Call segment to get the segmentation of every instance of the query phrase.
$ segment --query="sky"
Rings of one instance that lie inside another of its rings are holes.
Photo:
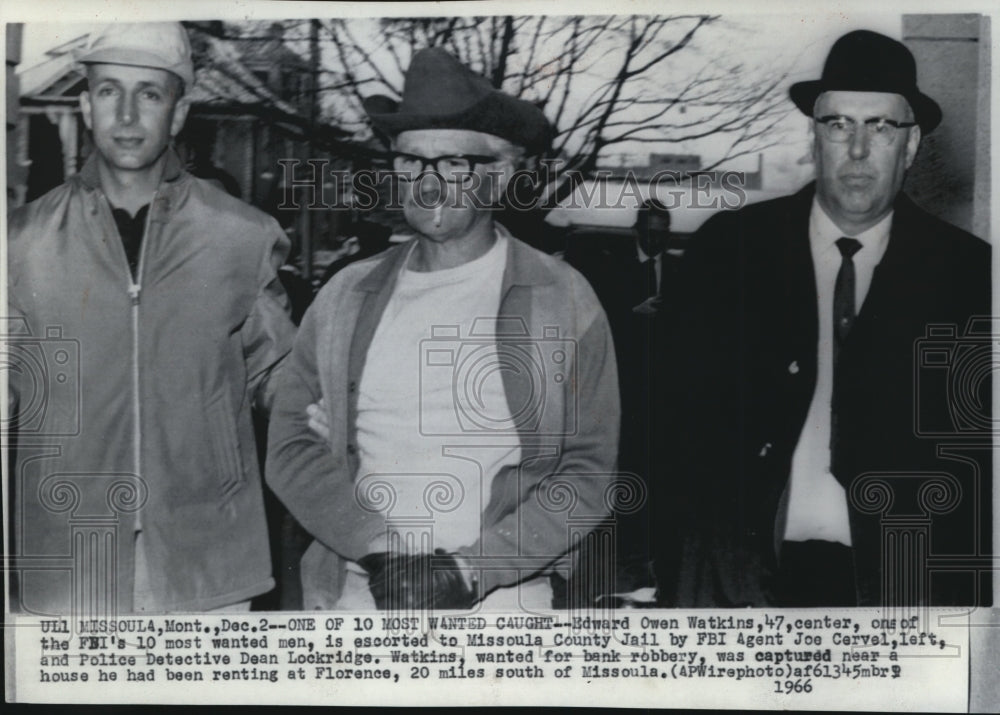
[[[901,33],[900,14],[846,15],[838,11],[818,12],[814,10],[807,15],[774,15],[734,14],[723,17],[746,27],[748,31],[743,47],[750,57],[765,57],[779,49],[773,38],[781,37],[780,50],[782,54],[799,54],[804,79],[820,68],[828,48],[830,39],[853,29],[864,27],[898,38]],[[25,24],[22,64],[29,66],[43,59],[45,51],[102,25],[94,23],[74,23],[37,22]],[[793,33],[789,33],[789,22],[798,22]]]
[[[82,24],[52,23],[27,23],[24,28],[22,50],[22,67],[29,67],[45,59],[44,53],[49,50],[81,35],[86,34],[102,26],[94,23]]]
[[[901,14],[848,15],[835,9],[823,10],[813,6],[808,14],[767,15],[739,13],[723,15],[725,26],[716,42],[706,41],[698,53],[690,53],[690,62],[701,62],[719,47],[718,54],[725,53],[726,61],[739,61],[748,65],[792,67],[789,83],[818,77],[830,45],[835,38],[853,29],[862,28],[872,29],[897,38],[902,34]],[[782,125],[784,136],[780,146],[767,150],[764,157],[766,174],[791,186],[801,184],[812,170],[808,164],[809,143],[807,119],[796,112],[791,112]],[[42,61],[47,50],[100,27],[94,23],[27,23],[24,27],[21,70]],[[627,163],[639,161],[649,152],[698,153],[711,156],[713,146],[710,139],[684,145],[666,144],[662,146],[646,144],[622,145],[614,150]],[[723,168],[750,170],[756,167],[757,158],[752,156],[739,159]]]

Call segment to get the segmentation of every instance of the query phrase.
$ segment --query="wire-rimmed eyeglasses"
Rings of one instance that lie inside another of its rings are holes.
[[[890,145],[895,141],[897,130],[916,126],[916,122],[907,122],[894,120],[882,117],[873,117],[860,122],[864,127],[868,137],[873,145],[884,146]],[[840,115],[828,115],[815,118],[816,123],[820,125],[823,136],[832,142],[845,143],[850,141],[857,130],[859,123],[854,119]]]

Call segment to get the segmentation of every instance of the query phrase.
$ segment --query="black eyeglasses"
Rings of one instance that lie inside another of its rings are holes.
[[[494,163],[500,159],[495,156],[472,154],[459,154],[428,157],[402,152],[394,152],[391,156],[394,171],[413,176],[421,174],[428,167],[446,178],[450,178],[473,171],[476,165]]]
[[[898,129],[916,126],[916,122],[903,122],[881,117],[865,119],[862,123],[864,127],[868,137],[874,145],[887,146],[894,142]],[[814,119],[822,128],[823,136],[834,143],[844,143],[850,141],[857,130],[859,123],[853,119],[839,115],[828,115]]]

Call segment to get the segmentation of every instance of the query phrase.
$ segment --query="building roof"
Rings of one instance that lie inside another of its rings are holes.
[[[296,108],[278,97],[244,64],[238,51],[232,42],[208,36],[202,65],[196,69],[195,84],[189,95],[193,104],[210,106],[215,105],[236,105],[249,107],[264,104],[269,105],[282,112],[292,115],[298,114]]]
[[[366,154],[371,152],[362,147],[346,144],[351,134],[334,125],[320,121],[314,126],[300,110],[274,93],[247,65],[242,53],[255,46],[254,57],[259,60],[264,49],[258,46],[268,42],[222,39],[202,33],[200,40],[204,50],[196,54],[195,84],[188,93],[194,113],[209,111],[232,115],[250,115],[276,123],[292,133],[304,136],[308,133],[313,138]],[[21,104],[34,106],[75,105],[86,87],[84,75],[74,56],[74,50],[87,46],[89,35],[85,34],[49,50],[44,60],[21,70]],[[282,57],[298,67],[303,60],[289,49]]]
[[[86,46],[89,36],[84,34],[48,50],[45,54],[45,59],[35,65],[19,67],[20,90],[22,102],[27,98],[34,103],[75,103],[77,98],[84,88],[84,76],[76,66],[73,52]]]

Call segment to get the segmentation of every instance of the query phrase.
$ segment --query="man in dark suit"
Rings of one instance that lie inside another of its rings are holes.
[[[820,80],[793,85],[789,94],[800,110],[813,119],[816,181],[796,194],[711,217],[692,241],[682,269],[677,315],[670,321],[672,383],[662,396],[669,412],[666,442],[669,489],[660,490],[657,574],[664,606],[840,606],[892,604],[972,605],[989,601],[990,483],[989,339],[971,319],[990,315],[990,247],[985,242],[924,212],[900,192],[906,172],[914,160],[921,138],[940,122],[941,108],[917,88],[915,60],[902,43],[872,32],[856,31],[841,37],[832,47]]]

